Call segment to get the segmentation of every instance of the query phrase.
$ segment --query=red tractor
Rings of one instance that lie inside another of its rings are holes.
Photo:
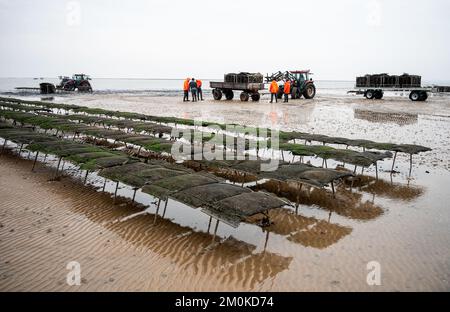
[[[87,92],[91,92],[93,91],[91,85],[89,81],[91,79],[88,75],[82,74],[75,74],[72,78],[66,77],[59,77],[61,80],[60,84],[57,87],[58,90],[71,91]]]

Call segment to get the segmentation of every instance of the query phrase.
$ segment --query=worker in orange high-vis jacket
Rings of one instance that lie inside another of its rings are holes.
[[[197,96],[198,100],[204,101],[203,100],[202,87],[202,81],[199,79],[197,79]]]
[[[284,88],[284,103],[288,103],[289,99],[289,96],[291,92],[291,83],[288,79],[285,83]]]
[[[188,78],[184,81],[183,89],[184,93],[184,97],[183,102],[189,101],[189,92],[190,86],[189,88],[190,80],[192,79]]]
[[[270,103],[274,103],[273,102],[274,97],[276,102],[277,102],[277,96],[279,89],[278,82],[277,84],[276,80],[273,80],[271,83],[269,90],[271,94],[271,99]]]

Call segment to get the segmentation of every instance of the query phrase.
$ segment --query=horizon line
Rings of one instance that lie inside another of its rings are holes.
[[[93,79],[117,79],[138,80],[184,80],[187,78],[149,78],[127,77],[92,77],[91,75],[87,75],[89,76]],[[59,79],[59,77],[42,77],[22,76],[0,76],[0,79],[42,79],[40,78],[47,79]],[[338,81],[347,82],[351,81],[353,82],[355,80],[341,79],[315,79],[315,81]],[[224,78],[202,78],[200,79],[207,80],[219,80]]]
[[[128,80],[150,80],[175,81],[184,80],[187,78],[150,78],[128,77],[90,77],[93,79],[100,79],[121,80],[119,79]],[[40,78],[47,79],[59,79],[59,77],[48,77],[16,76],[0,76],[0,79],[42,79]],[[314,81],[323,81],[344,82],[355,82],[356,77],[353,79],[314,79]],[[423,79],[424,82],[450,82],[450,78],[445,79]],[[215,80],[222,81],[224,78],[201,78],[202,80],[211,81]]]

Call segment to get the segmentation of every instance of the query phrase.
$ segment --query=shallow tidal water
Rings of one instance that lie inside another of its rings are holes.
[[[337,186],[337,199],[323,191],[306,191],[301,195],[299,208],[288,207],[271,211],[272,226],[264,230],[254,224],[242,224],[236,229],[222,222],[218,224],[204,213],[171,200],[157,209],[157,199],[139,192],[136,198],[139,205],[127,204],[133,192],[122,184],[118,194],[124,198],[114,205],[111,198],[115,185],[107,183],[106,194],[98,192],[104,181],[92,174],[89,179],[90,189],[81,185],[82,174],[66,165],[68,176],[59,181],[49,181],[52,172],[42,167],[35,175],[28,171],[29,161],[10,156],[0,159],[1,237],[0,290],[73,290],[65,284],[65,263],[78,260],[84,269],[84,282],[77,290],[172,290],[333,291],[450,291],[450,173],[450,98],[434,97],[425,103],[413,103],[404,98],[389,96],[381,101],[369,101],[350,96],[319,96],[314,100],[300,100],[285,104],[269,104],[266,97],[261,103],[215,102],[184,103],[178,97],[148,97],[140,95],[94,94],[54,98],[64,103],[166,116],[170,116],[275,128],[374,141],[424,145],[434,150],[415,157],[411,176],[409,176],[409,155],[398,154],[394,175],[389,174],[393,160],[380,161],[380,180],[376,182],[374,168],[364,171],[364,179],[371,181],[362,187]],[[381,270],[381,286],[368,286],[368,262],[379,262]],[[322,166],[321,159],[309,159],[313,165]],[[328,168],[336,167],[339,163],[329,162]]]

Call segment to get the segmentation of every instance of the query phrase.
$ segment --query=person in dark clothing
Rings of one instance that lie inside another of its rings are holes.
[[[193,77],[189,85],[190,90],[192,95],[193,101],[194,102],[198,101],[197,100],[197,83]]]

